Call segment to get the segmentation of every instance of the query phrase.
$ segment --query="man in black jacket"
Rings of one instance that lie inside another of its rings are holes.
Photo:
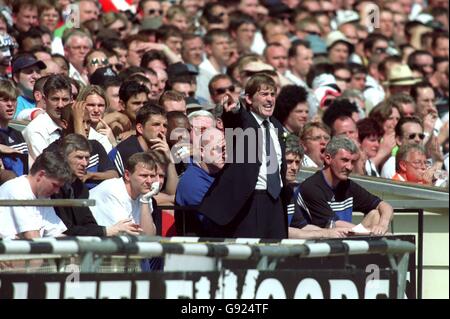
[[[210,228],[210,236],[234,237],[272,238],[276,239],[287,238],[287,216],[283,209],[280,195],[284,182],[286,169],[285,156],[285,144],[282,136],[283,132],[282,125],[272,116],[275,105],[276,84],[271,77],[263,74],[257,74],[248,81],[245,88],[245,103],[248,109],[233,100],[231,95],[227,94],[223,100],[224,113],[222,117],[226,130],[227,146],[231,143],[230,134],[233,138],[232,151],[222,172],[214,182],[205,197],[200,207],[199,211],[209,218],[215,225]]]
[[[91,150],[88,140],[80,134],[69,134],[63,138],[60,145],[60,149],[66,158],[72,172],[72,183],[64,185],[58,193],[52,196],[52,198],[65,199],[89,199],[89,191],[82,181],[87,169]],[[56,213],[68,228],[64,233],[69,236],[114,236],[124,232],[133,235],[138,235],[141,230],[139,226],[134,224],[130,219],[122,220],[111,226],[107,227],[98,225],[89,208],[90,207],[55,207]]]

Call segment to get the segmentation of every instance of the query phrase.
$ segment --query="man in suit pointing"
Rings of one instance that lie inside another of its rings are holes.
[[[229,151],[230,134],[233,138],[232,152],[228,158],[227,163],[205,196],[199,210],[203,214],[211,221],[210,230],[210,235],[216,237],[237,237],[270,238],[276,239],[287,238],[287,217],[284,212],[280,196],[284,182],[286,169],[285,156],[285,145],[282,137],[283,129],[281,124],[272,116],[275,105],[276,84],[271,77],[261,74],[257,74],[248,81],[245,88],[245,106],[233,100],[231,95],[224,96],[222,103],[224,111],[222,118],[226,131],[227,147]]]

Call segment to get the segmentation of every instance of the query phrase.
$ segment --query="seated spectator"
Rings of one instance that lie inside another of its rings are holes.
[[[52,76],[49,76],[44,86],[44,91],[46,106],[46,113],[40,115],[27,125],[27,126],[23,131],[23,136],[27,144],[31,158],[34,159],[41,154],[43,150],[53,142],[61,137],[62,126],[61,117],[61,109],[66,105],[70,103],[72,99],[72,89],[70,81],[66,76],[60,75],[56,75]]]
[[[426,157],[425,147],[415,144],[405,144],[400,147],[396,155],[396,173],[392,178],[393,180],[411,182],[421,184],[439,186],[444,186],[448,185],[448,174],[443,173],[435,167],[428,167],[428,161]]]
[[[302,163],[302,167],[323,167],[323,153],[327,144],[330,139],[330,129],[325,125],[321,123],[314,122],[310,122],[304,126],[300,135],[300,142],[304,149],[305,153]]]
[[[37,157],[33,165],[30,170],[30,174],[17,177],[4,183],[0,188],[0,198],[14,200],[25,200],[46,199],[58,191],[66,182],[71,180],[71,172],[69,167],[63,156],[57,152],[45,152]],[[53,207],[21,206],[0,207],[0,238],[9,239],[21,238],[24,239],[30,239],[42,237],[57,237],[62,235],[67,229],[61,219],[57,216]]]
[[[177,188],[175,200],[177,205],[186,206],[194,206],[200,204],[204,196],[215,179],[215,177],[225,164],[226,158],[226,151],[225,138],[223,132],[215,128],[209,128],[202,134],[200,142],[200,160],[193,159],[187,166],[186,170],[180,178]],[[191,210],[177,210],[175,214],[175,218],[177,229],[177,234],[184,235],[191,235],[200,236],[206,234],[207,227],[213,227],[204,215]]]
[[[88,140],[90,147],[90,155],[86,172],[81,179],[85,186],[90,189],[94,187],[104,180],[112,178],[117,178],[118,174],[113,163],[109,158],[104,148],[97,140],[91,139]],[[66,136],[70,134],[76,133],[88,138],[89,132],[91,128],[89,113],[82,102],[78,102],[65,106],[61,111],[61,118],[63,122],[63,126],[62,137]],[[50,145],[47,149],[51,148],[52,149],[57,147],[61,144],[63,139],[61,138]]]
[[[91,147],[89,142],[84,136],[77,134],[69,134],[64,137],[59,146],[66,159],[72,173],[72,177],[70,181],[63,186],[58,193],[52,195],[52,199],[85,199],[89,198],[89,191],[84,182],[91,155]],[[64,233],[69,236],[115,236],[124,233],[137,236],[142,229],[137,228],[131,219],[123,219],[112,225],[107,227],[98,225],[89,207],[78,207],[63,206],[55,208],[56,214],[64,223],[67,229]]]
[[[285,131],[299,136],[301,130],[308,120],[309,110],[307,100],[307,93],[306,89],[300,86],[293,85],[283,86],[276,100],[276,105],[274,115],[283,125]]]
[[[167,113],[167,128],[166,139],[171,150],[174,158],[176,170],[179,176],[185,171],[186,165],[189,161],[189,159],[192,155],[193,151],[191,140],[191,128],[188,117],[182,112],[173,111]]]
[[[166,114],[163,109],[156,105],[149,103],[138,110],[136,118],[136,135],[131,136],[117,145],[108,155],[115,165],[121,177],[124,173],[124,164],[134,153],[152,150],[162,154],[168,164],[166,184],[165,183],[164,192],[158,195],[158,200],[162,200],[161,197],[167,194],[171,199],[164,199],[165,202],[172,200],[175,193],[178,177],[175,167],[173,158],[168,144],[166,140],[167,122]]]
[[[392,148],[384,143],[379,143],[382,136],[382,130],[378,124],[375,120],[369,118],[365,118],[357,122],[357,127],[359,134],[360,149],[364,153],[366,158],[365,167],[365,174],[369,176],[380,177],[378,170],[379,165],[383,163],[390,156]],[[381,145],[386,146],[381,149]]]
[[[389,224],[393,216],[393,210],[391,206],[377,197],[368,192],[356,183],[348,178],[353,169],[355,156],[358,152],[357,146],[351,139],[344,137],[334,137],[327,145],[324,154],[324,168],[305,180],[300,186],[300,190],[297,201],[306,213],[306,217],[309,223],[324,228],[334,223],[338,227],[343,227],[349,229],[353,228],[352,219],[353,211],[363,212],[365,216],[361,224],[372,233],[375,235],[384,235],[388,230]]]
[[[153,211],[156,206],[156,202],[153,197],[159,190],[160,185],[158,179],[156,163],[150,155],[145,153],[135,153],[125,163],[125,169],[123,177],[106,180],[93,189],[89,193],[89,199],[96,199],[96,205],[90,208],[98,224],[104,226],[108,227],[124,220],[131,220],[137,232],[141,232],[146,235],[156,235],[156,228],[153,217]]]
[[[169,90],[169,91],[164,92],[159,100],[159,105],[161,105],[165,110],[167,112],[177,111],[186,114],[187,110],[186,109],[186,105],[185,96],[181,93],[174,91]]]
[[[208,85],[208,89],[210,94],[211,99],[214,104],[218,104],[222,102],[222,100],[227,93],[233,95],[236,100],[238,97],[238,93],[231,77],[225,74],[216,74],[210,81]]]
[[[9,126],[10,121],[12,120],[16,109],[16,103],[18,94],[17,90],[11,82],[7,80],[1,80],[0,83],[0,159],[3,165],[3,169],[11,171],[17,176],[20,176],[28,173],[28,148],[22,135],[19,131]]]
[[[125,113],[131,121],[133,129],[135,128],[136,120],[136,115],[138,111],[148,100],[149,91],[150,92],[146,86],[135,81],[126,81],[121,84],[119,91],[120,102],[123,108]]]
[[[303,159],[303,148],[299,146],[298,139],[295,135],[288,135],[286,142],[286,161],[287,169],[286,174],[287,190],[283,196],[285,197],[289,228],[288,229],[289,238],[294,239],[298,238],[303,239],[341,237],[345,237],[347,230],[344,228],[321,228],[314,225],[308,224],[299,205],[296,202],[300,189],[297,180],[297,175],[301,167],[301,163]]]
[[[391,179],[395,173],[396,162],[395,157],[398,147],[404,144],[413,144],[424,145],[425,134],[424,133],[422,121],[416,117],[409,117],[400,119],[395,128],[395,138],[397,147],[392,150],[392,154],[384,164],[381,172],[381,176],[385,178]]]
[[[110,152],[117,143],[116,139],[110,127],[103,119],[105,111],[108,107],[108,100],[103,90],[100,86],[92,85],[88,85],[83,88],[78,95],[76,101],[78,102],[82,102],[88,112],[90,121],[89,139],[96,140],[103,146],[106,152]]]
[[[20,92],[20,94],[17,99],[17,106],[16,111],[14,118],[24,109],[33,108],[36,106],[35,101],[33,95],[33,87],[35,82],[40,76],[41,70],[46,68],[45,63],[36,59],[33,55],[26,53],[15,55],[11,63],[12,67],[12,77]]]

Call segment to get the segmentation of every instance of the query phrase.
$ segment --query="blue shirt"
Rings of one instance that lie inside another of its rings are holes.
[[[186,170],[180,178],[178,184],[176,192],[176,197],[175,199],[178,205],[186,206],[195,205],[199,205],[203,199],[204,196],[209,189],[215,178],[209,174],[204,170],[196,164],[191,162],[188,165]]]
[[[19,97],[18,95],[17,102],[16,111],[14,115],[14,119],[16,119],[18,115],[22,110],[34,108],[36,107],[36,105],[35,101],[27,98],[27,97],[20,95]]]

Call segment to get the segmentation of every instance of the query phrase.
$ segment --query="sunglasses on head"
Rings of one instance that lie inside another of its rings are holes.
[[[160,15],[164,14],[163,13],[163,10],[150,9],[148,12],[149,15],[152,15],[158,13]]]
[[[219,88],[215,89],[216,94],[218,94],[218,95],[226,93],[227,91],[229,92],[233,92],[235,91],[235,87],[234,85],[230,85],[232,86],[221,88]]]
[[[411,140],[415,139],[416,137],[417,135],[421,141],[422,140],[425,138],[425,134],[423,133],[412,133],[408,135],[408,139]]]

